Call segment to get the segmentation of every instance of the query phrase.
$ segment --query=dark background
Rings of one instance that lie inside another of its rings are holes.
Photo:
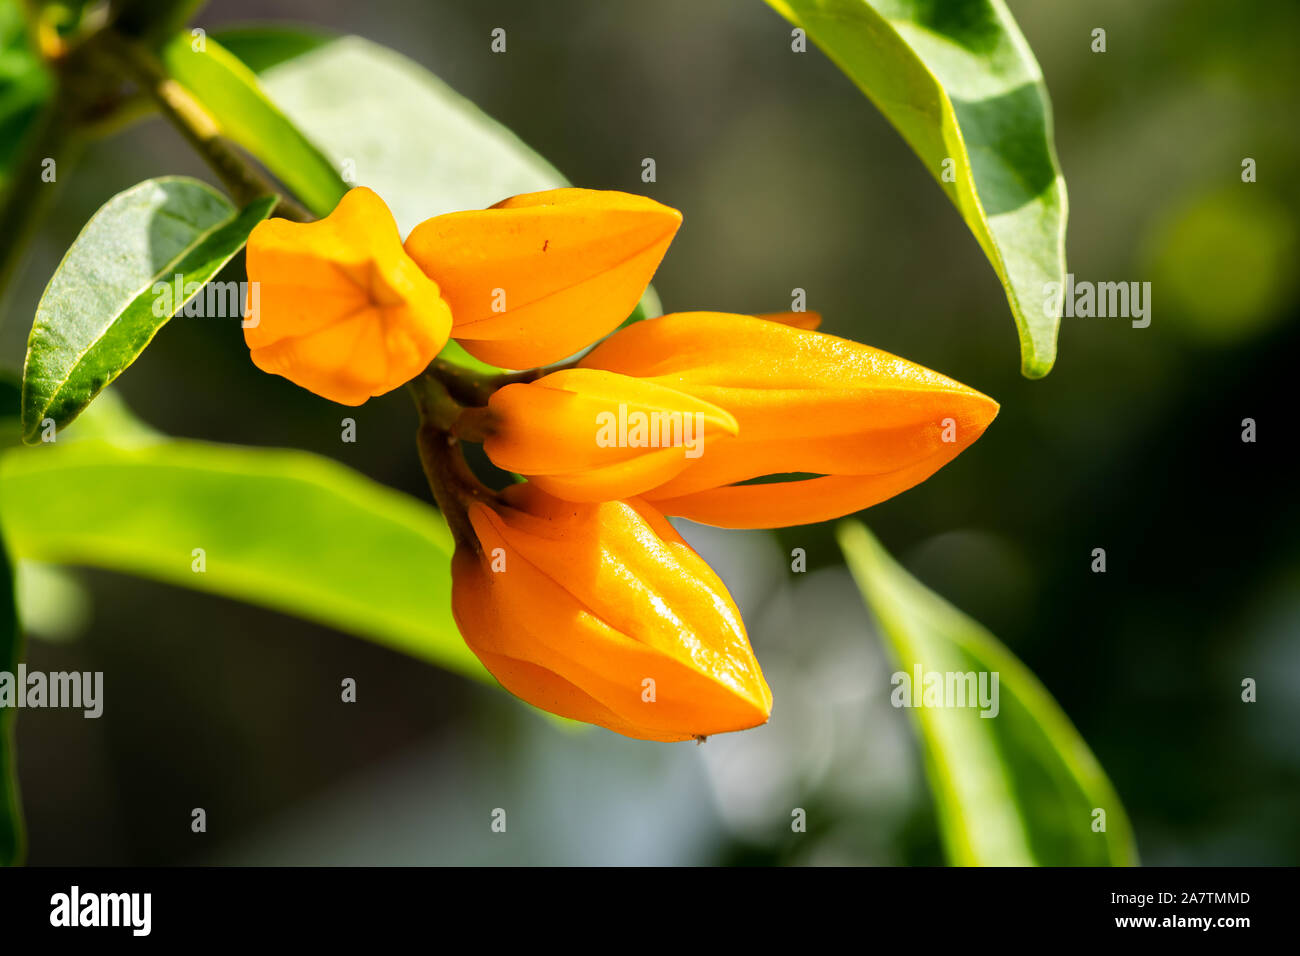
[[[1300,7],[1288,0],[1237,7],[1207,2],[1010,2],[1047,78],[1070,201],[1069,268],[1080,280],[1153,282],[1151,327],[1134,330],[1126,319],[1065,318],[1056,369],[1042,382],[1020,378],[1013,323],[996,277],[960,218],[892,128],[820,52],[790,53],[788,24],[758,0],[503,2],[213,2],[196,22],[211,27],[258,18],[302,21],[368,37],[413,57],[507,125],[579,185],[645,192],[684,211],[685,224],[654,281],[667,310],[776,311],[801,286],[830,331],[896,352],[995,396],[1003,410],[983,439],[929,482],[867,512],[866,521],[917,576],[995,632],[1047,685],[1098,756],[1131,813],[1144,863],[1300,863],[1300,527],[1288,446],[1297,439],[1294,361],[1300,350],[1297,220],[1300,134],[1293,120]],[[697,746],[633,743],[602,731],[563,732],[503,694],[326,628],[204,595],[98,572],[27,572],[31,668],[105,671],[106,716],[93,722],[72,711],[24,711],[17,730],[32,863],[309,862],[940,862],[934,819],[905,714],[888,707],[888,670],[826,524],[772,534],[686,531],[733,588],[778,701],[771,725]],[[400,391],[356,409],[360,442],[340,443],[337,407],[253,368],[237,328],[176,319],[120,381],[118,391],[143,419],[177,436],[316,450],[419,497],[428,495],[412,447],[413,413]],[[208,175],[174,132],[154,119],[92,148],[65,184],[0,322],[0,364],[16,369],[43,284],[86,218],[114,193],[154,174]],[[789,574],[790,548],[808,550],[810,574]],[[507,836],[487,832],[494,807],[511,813]],[[793,806],[809,810],[809,834],[788,832]],[[358,704],[339,703],[341,677],[358,679]],[[190,808],[207,809],[209,833],[190,833]],[[490,30],[507,29],[508,54],[489,53]],[[1240,702],[1242,678],[1259,681],[1259,703]],[[644,156],[656,158],[658,182],[639,182]],[[1258,183],[1241,183],[1242,158],[1258,161]],[[1242,418],[1258,421],[1258,443],[1241,443]],[[1107,29],[1107,53],[1090,52],[1092,28]],[[1089,571],[1094,547],[1107,549],[1107,573]]]

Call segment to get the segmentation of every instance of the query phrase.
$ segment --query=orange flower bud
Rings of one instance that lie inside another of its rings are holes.
[[[395,222],[385,203],[368,188],[350,189],[329,217],[314,223],[296,223],[279,219],[264,221],[254,229],[247,244],[247,272],[257,294],[250,291],[245,336],[254,364],[265,372],[280,375],[321,396],[346,405],[360,405],[370,397],[388,392],[418,375],[448,341],[452,316],[437,287],[403,250]]]
[[[681,223],[681,213],[647,198],[619,192],[568,188],[515,196],[485,210],[450,213],[423,222],[412,231],[405,244],[406,251],[440,287],[452,310],[455,338],[475,357],[503,368],[532,368],[568,357],[618,326],[634,310]]]
[[[633,497],[669,481],[705,452],[706,444],[719,435],[736,435],[738,427],[732,414],[676,389],[658,383],[594,369],[571,369],[555,372],[529,384],[511,384],[495,392],[489,400],[490,431],[483,445],[492,461],[500,468],[528,476],[540,489],[571,501],[601,501]]]
[[[895,495],[927,478],[976,439],[995,416],[999,406],[987,396],[932,371],[876,349],[836,337],[752,317],[715,313],[679,313],[633,324],[611,336],[581,360],[580,367],[614,372],[683,393],[731,414],[738,426],[738,434],[717,436],[675,476],[644,494],[662,512],[724,527],[776,527],[817,522],[856,511]],[[753,478],[796,473],[819,476],[801,480],[743,484]]]
[[[739,613],[720,580],[659,513],[641,501],[574,504],[561,501],[526,483],[507,488],[505,505],[493,507],[474,501],[468,511],[479,546],[461,544],[453,560],[453,614],[468,645],[505,688],[529,703],[556,714],[596,724],[634,738],[670,741],[744,729],[767,721],[772,697],[749,645]]]

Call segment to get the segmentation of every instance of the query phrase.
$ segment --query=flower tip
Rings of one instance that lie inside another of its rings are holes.
[[[401,241],[395,218],[386,202],[374,190],[364,186],[354,186],[343,195],[330,213],[316,223],[293,224],[310,227],[327,222],[332,229],[343,235],[355,232],[365,236],[382,237],[381,241],[387,246],[391,240]]]
[[[388,206],[378,194],[368,187],[364,186],[354,186],[348,190],[336,205],[335,211],[360,211],[366,213],[370,213],[380,209],[391,218],[391,212]]]
[[[734,727],[733,725],[711,733],[729,732],[750,729],[766,724],[770,720],[773,701],[772,693],[760,671],[755,669],[741,699],[740,716]]]
[[[1000,412],[1000,404],[990,396],[973,389],[968,389],[963,406],[963,412],[969,419],[969,428],[974,430],[975,434],[971,437],[972,441],[990,425]]]

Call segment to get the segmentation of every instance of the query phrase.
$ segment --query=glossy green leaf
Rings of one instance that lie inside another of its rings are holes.
[[[37,441],[45,430],[44,421],[52,420],[56,429],[68,424],[114,379],[138,357],[161,327],[242,248],[254,226],[268,216],[277,200],[266,196],[239,212],[221,193],[198,181],[179,176],[145,181],[114,197],[91,218],[70,248],[41,297],[29,342],[23,377],[22,418],[24,441]],[[181,295],[174,294],[179,280]]]
[[[0,518],[15,558],[103,568],[211,592],[303,617],[366,638],[461,673],[481,677],[486,674],[461,639],[450,614],[450,535],[436,509],[375,483],[330,460],[306,453],[152,438],[138,430],[127,440],[65,439],[35,448],[19,447],[0,455]],[[197,549],[202,549],[203,570],[196,571]]]
[[[337,168],[265,94],[255,73],[211,36],[195,41],[188,31],[180,32],[162,48],[161,57],[170,74],[200,101],[225,135],[253,155],[316,215],[322,217],[331,212],[348,188]]]
[[[1052,136],[1050,105],[1040,68],[1002,0],[766,0],[776,10],[804,31],[879,108],[914,150],[963,216],[1001,280],[1019,331],[1022,373],[1033,379],[1048,374],[1055,360],[1060,309],[1049,307],[1049,298],[1060,304],[1065,274],[1064,238],[1067,210],[1065,184],[1057,163]]]
[[[917,674],[998,674],[995,716],[983,717],[981,707],[923,706],[909,708],[919,732],[927,775],[934,795],[941,834],[950,860],[956,865],[1134,865],[1137,859],[1128,818],[1109,780],[1077,731],[1036,677],[987,631],[917,581],[895,562],[863,525],[844,521],[837,532],[853,576],[876,619],[899,671],[914,681]],[[1105,832],[1093,831],[1097,809],[1104,810]],[[893,694],[905,699],[908,685],[899,682]]]
[[[14,732],[15,707],[0,707],[0,866],[14,865],[22,860],[25,840],[17,778]],[[0,533],[0,672],[16,675],[21,652],[20,639],[14,595],[14,581],[11,563],[6,550],[3,534]],[[4,525],[0,522],[1,533]]]

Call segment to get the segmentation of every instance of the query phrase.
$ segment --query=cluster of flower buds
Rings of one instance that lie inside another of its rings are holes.
[[[248,242],[248,271],[261,293],[245,334],[255,364],[336,402],[357,404],[409,382],[421,411],[420,450],[435,496],[454,533],[453,612],[466,643],[505,689],[545,710],[648,740],[682,740],[757,726],[769,718],[772,700],[733,600],[718,577],[673,529],[666,515],[732,528],[770,528],[824,521],[873,505],[926,479],[978,437],[997,413],[997,403],[958,382],[879,350],[819,332],[812,312],[753,316],[706,312],[668,314],[618,328],[640,299],[682,220],[678,212],[648,199],[615,192],[563,189],[514,197],[488,209],[440,215],[417,226],[403,244],[389,210],[374,192],[358,187],[323,221],[305,224],[274,220],[259,225]],[[461,441],[480,441],[493,464],[526,479],[499,492],[483,486],[461,457]],[[480,376],[434,360],[451,337],[479,360],[521,373]]]

